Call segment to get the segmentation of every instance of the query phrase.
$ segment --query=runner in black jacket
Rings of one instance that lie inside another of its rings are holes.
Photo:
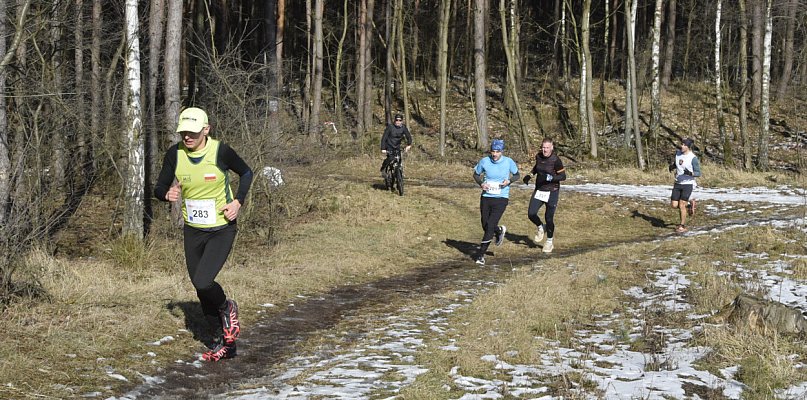
[[[524,183],[528,184],[532,175],[536,175],[535,189],[531,197],[528,209],[528,217],[537,227],[537,232],[534,239],[536,243],[541,242],[545,235],[547,239],[542,252],[551,253],[554,247],[553,243],[554,229],[555,231],[554,216],[559,198],[560,181],[566,180],[565,169],[560,159],[554,151],[553,141],[545,137],[542,142],[541,151],[535,156],[535,164],[529,174],[524,177]],[[543,224],[538,214],[539,209],[546,204],[545,217],[545,224]]]

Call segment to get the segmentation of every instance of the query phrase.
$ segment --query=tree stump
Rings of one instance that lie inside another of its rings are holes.
[[[730,323],[741,329],[747,329],[767,333],[773,331],[784,334],[807,335],[807,321],[801,311],[778,302],[771,301],[740,293],[732,302],[722,308],[719,313],[715,315],[715,321],[719,323]]]

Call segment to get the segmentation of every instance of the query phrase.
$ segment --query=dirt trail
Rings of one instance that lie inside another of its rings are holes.
[[[271,381],[285,372],[290,361],[305,354],[299,354],[298,345],[309,339],[331,334],[344,336],[345,332],[335,333],[331,329],[348,318],[377,318],[385,313],[394,312],[417,300],[449,291],[469,291],[465,302],[470,301],[480,286],[494,285],[507,278],[512,267],[533,265],[547,255],[532,252],[524,257],[497,260],[501,266],[477,267],[467,256],[470,249],[447,241],[446,246],[451,248],[453,259],[417,269],[408,274],[383,279],[365,284],[341,286],[314,298],[310,298],[266,317],[254,326],[247,327],[239,343],[239,356],[225,362],[206,364],[190,361],[169,366],[162,376],[134,388],[121,398],[152,398],[163,399],[186,398],[233,397],[232,391],[242,387],[271,386]],[[699,229],[703,232],[726,229],[734,225],[753,225],[779,220],[799,219],[798,215],[728,221]],[[617,241],[590,246],[558,251],[552,254],[551,258],[564,258],[622,244]],[[677,238],[681,236],[671,233],[659,236],[655,235],[631,239],[629,243],[648,242]],[[460,257],[459,252],[467,253]]]

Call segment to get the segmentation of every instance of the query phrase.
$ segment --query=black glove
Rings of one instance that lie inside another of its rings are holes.
[[[693,176],[693,172],[687,169],[684,170],[684,175]]]
[[[669,164],[668,168],[669,172],[673,172],[676,168],[676,166],[674,162],[670,164]]]
[[[525,175],[523,179],[523,183],[525,184],[529,184],[530,178],[531,180],[531,175],[527,174],[529,175]]]

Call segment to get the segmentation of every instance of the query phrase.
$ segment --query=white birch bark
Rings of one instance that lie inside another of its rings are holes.
[[[760,126],[758,153],[758,167],[763,170],[769,169],[768,149],[769,143],[769,125],[770,111],[769,107],[770,93],[771,47],[772,25],[772,0],[766,0],[765,23],[765,27],[763,45],[762,70],[760,105]]]
[[[652,63],[651,72],[652,76],[651,99],[652,106],[651,113],[650,135],[654,138],[658,135],[658,130],[661,124],[661,116],[662,112],[661,108],[660,77],[660,54],[661,32],[661,24],[663,5],[663,0],[656,0],[655,5],[654,21],[652,43]]]
[[[126,62],[126,77],[129,98],[126,113],[127,128],[126,137],[126,146],[128,153],[126,180],[124,188],[125,198],[125,203],[123,223],[123,234],[142,239],[144,232],[144,206],[143,202],[144,190],[144,144],[142,128],[140,51],[139,37],[138,8],[138,0],[126,0],[125,7],[127,53]]]

